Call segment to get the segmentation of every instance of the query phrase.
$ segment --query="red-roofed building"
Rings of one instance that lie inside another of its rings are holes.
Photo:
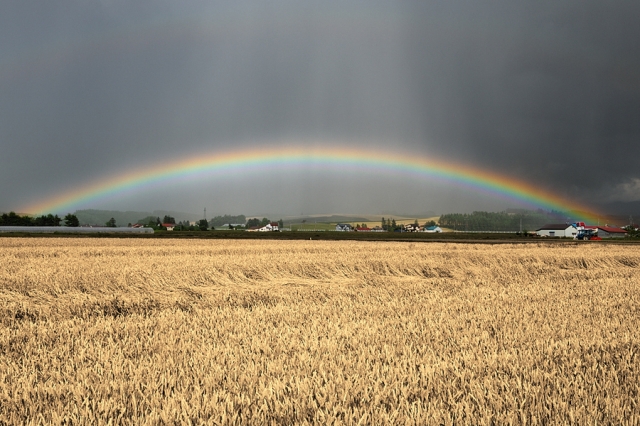
[[[279,230],[279,224],[276,222],[271,222],[262,227],[252,227],[249,229],[250,231],[265,232],[278,232]]]
[[[627,231],[623,229],[618,227],[606,226],[601,226],[585,226],[585,229],[598,229],[597,233],[598,237],[603,238],[623,238],[627,235]]]
[[[173,231],[176,225],[177,224],[171,223],[162,223],[161,226],[165,228],[166,228],[167,231]]]
[[[371,228],[365,227],[356,227],[356,231],[359,232],[371,232]]]

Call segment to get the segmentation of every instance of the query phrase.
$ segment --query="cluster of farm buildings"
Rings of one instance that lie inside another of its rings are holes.
[[[248,228],[247,231],[252,232],[267,232],[280,231],[278,222],[272,222],[262,226],[257,226]],[[163,223],[160,225],[168,231],[173,231],[177,225],[172,223]],[[225,224],[220,228],[225,229],[230,226],[234,227],[241,227],[245,224]],[[140,227],[143,225],[134,225],[134,227]]]
[[[603,226],[597,225],[593,226],[585,225],[581,226],[575,223],[571,224],[561,223],[563,224],[549,224],[540,228],[535,231],[536,235],[542,237],[556,237],[575,238],[581,228],[594,230],[600,238],[622,238],[627,235],[627,231],[621,228],[607,225]],[[361,226],[353,226],[349,224],[338,223],[335,228],[335,231],[342,232],[389,232],[378,225],[372,228]],[[406,224],[401,226],[401,232],[415,232],[438,233],[444,232],[439,226],[431,226],[425,227],[413,224]],[[250,232],[274,232],[281,231],[278,222],[272,222],[260,227],[253,227],[247,230]],[[169,231],[173,230],[174,224],[161,224]]]
[[[621,228],[612,226],[592,226],[573,223],[575,224],[552,224],[546,225],[536,231],[536,235],[542,237],[564,237],[575,238],[580,229],[592,229],[601,238],[621,238],[626,236],[627,231]],[[349,224],[338,223],[335,228],[335,231],[342,232],[389,232],[378,225],[372,228],[362,226],[353,226]],[[439,226],[431,226],[425,227],[414,224],[406,224],[401,227],[400,232],[416,232],[439,233],[443,232]],[[278,222],[273,222],[261,227],[254,227],[248,230],[251,232],[265,232],[280,231]]]
[[[379,226],[371,228],[362,226],[355,227],[349,224],[344,224],[340,223],[335,226],[335,231],[342,232],[386,232],[388,231]],[[415,224],[402,225],[402,232],[430,232],[434,233],[443,231],[440,227],[436,226],[423,227]],[[266,232],[281,231],[278,222],[272,222],[260,227],[252,227],[247,230],[250,232]]]
[[[581,229],[591,230],[600,238],[623,238],[628,234],[625,229],[618,227],[606,225],[603,226],[597,225],[590,226],[580,222],[569,224],[565,223],[555,224],[547,224],[535,231],[535,235],[541,237],[576,238]],[[334,231],[343,232],[389,232],[378,225],[371,228],[364,226],[353,226],[350,224],[338,223]],[[404,224],[395,232],[415,232],[440,233],[444,231],[438,225],[430,226],[421,226],[414,224]],[[271,222],[263,226],[250,227],[247,231],[252,232],[276,232],[281,230],[278,222]],[[163,222],[162,226],[171,232],[176,225]]]
[[[360,232],[388,232],[387,230],[379,226],[371,228],[364,226],[360,226],[354,227],[349,224],[342,224],[340,223],[336,225],[335,230],[341,232],[349,232],[353,231]],[[443,232],[441,228],[437,226],[432,226],[424,227],[419,225],[413,224],[400,225],[402,226],[398,232],[421,232],[438,233]]]
[[[362,226],[357,226],[355,227],[349,224],[344,224],[340,223],[335,226],[335,231],[344,232],[388,232],[388,231],[379,226],[371,228]],[[439,233],[443,231],[439,226],[432,226],[424,227],[412,224],[401,225],[401,230],[398,232],[416,232]],[[246,231],[251,232],[277,232],[281,230],[278,222],[272,222],[262,226],[251,227]],[[168,231],[174,230],[176,224],[166,223],[162,223],[162,226]],[[224,225],[220,228],[225,229],[230,225]],[[238,224],[234,226],[242,226],[242,224]]]
[[[592,230],[601,238],[622,238],[627,235],[627,231],[621,228],[607,225],[603,226],[598,225],[594,226],[586,225],[579,223],[573,223],[571,224],[564,223],[560,224],[548,224],[536,230],[536,235],[542,237],[561,237],[576,238],[580,229]]]

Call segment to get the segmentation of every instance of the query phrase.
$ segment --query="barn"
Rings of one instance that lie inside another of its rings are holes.
[[[623,229],[618,227],[608,226],[587,226],[584,228],[590,228],[597,229],[597,236],[601,238],[623,238],[627,235],[627,231]]]

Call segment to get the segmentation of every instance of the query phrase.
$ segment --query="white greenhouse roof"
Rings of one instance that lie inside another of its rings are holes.
[[[0,226],[0,231],[5,233],[9,232],[34,233],[76,233],[80,234],[91,233],[122,233],[145,234],[150,234],[154,233],[152,228],[107,227],[78,227],[56,226]]]

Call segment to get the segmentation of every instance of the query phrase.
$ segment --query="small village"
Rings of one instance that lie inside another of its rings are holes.
[[[606,225],[586,225],[583,221],[570,224],[548,224],[535,231],[537,236],[542,237],[572,238],[578,240],[600,240],[606,238],[623,238],[628,235],[628,231],[619,227]],[[634,225],[629,228],[637,231],[637,225]]]
[[[553,224],[548,224],[532,232],[525,231],[521,233],[526,236],[548,238],[571,238],[577,240],[598,240],[614,238],[625,238],[629,232],[625,229],[616,226],[602,225],[586,225],[583,221],[569,224],[565,223]],[[375,233],[392,232],[423,233],[462,232],[478,233],[474,231],[457,231],[446,229],[445,231],[437,225],[422,226],[416,223],[400,224],[394,231],[390,231],[380,226],[369,227],[364,225],[356,226],[345,223],[337,223],[334,229],[298,229],[294,231],[303,231],[323,232],[327,231],[344,232],[358,232]],[[283,232],[292,231],[292,229],[283,227],[280,222],[270,222],[263,226],[254,226],[244,229],[248,232]],[[226,224],[218,229],[243,229],[241,224]],[[177,225],[173,223],[162,223],[161,226],[168,231],[173,231]],[[633,230],[637,231],[638,227],[634,225]],[[141,225],[134,225],[135,228]]]
[[[479,230],[472,222],[474,216],[488,216],[499,217],[499,214],[477,212],[460,220],[449,221],[444,216],[421,219],[424,223],[420,226],[418,218],[414,220],[406,218],[397,221],[389,218],[373,222],[373,217],[352,223],[331,221],[326,217],[311,222],[309,218],[290,221],[285,224],[284,220],[273,221],[266,218],[247,218],[243,216],[218,216],[211,220],[203,219],[196,221],[176,221],[174,217],[166,214],[163,219],[149,216],[125,227],[119,226],[113,216],[103,225],[81,223],[75,214],[69,214],[64,217],[64,226],[60,226],[63,219],[52,215],[36,217],[22,216],[12,213],[0,215],[0,232],[20,232],[41,233],[54,232],[89,233],[94,232],[141,233],[195,231],[238,231],[262,233],[279,232],[393,233],[470,234],[515,234],[523,237],[553,239],[596,240],[611,239],[638,238],[639,234],[638,227],[629,216],[629,224],[625,228],[606,223],[602,225],[589,225],[584,222],[563,223],[559,222],[545,224],[532,231],[525,229],[532,223],[523,223],[521,219],[519,228],[512,225],[510,230],[493,226],[484,226]],[[233,219],[224,223],[219,219]]]

